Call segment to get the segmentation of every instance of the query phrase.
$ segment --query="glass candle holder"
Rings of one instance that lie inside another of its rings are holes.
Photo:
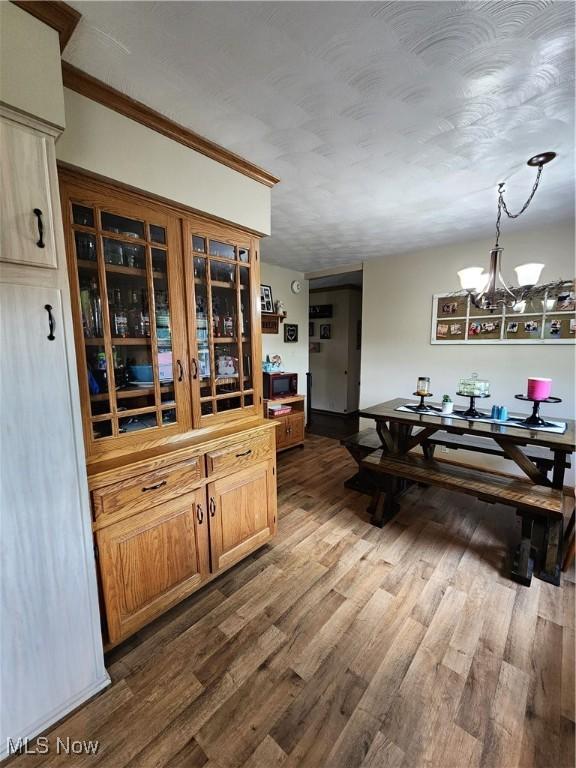
[[[416,394],[420,396],[424,395],[428,395],[430,391],[430,377],[419,376],[417,382]]]

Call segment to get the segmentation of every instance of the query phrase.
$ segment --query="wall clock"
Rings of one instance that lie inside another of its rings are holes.
[[[291,289],[294,294],[298,294],[300,293],[302,289],[302,285],[300,281],[298,280],[293,280],[291,284]]]
[[[293,343],[298,341],[298,324],[284,324],[284,343]]]

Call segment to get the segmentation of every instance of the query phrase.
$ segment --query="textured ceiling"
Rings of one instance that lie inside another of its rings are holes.
[[[535,174],[523,164],[532,154],[554,149],[560,157],[544,170],[542,186],[522,222],[504,222],[504,239],[507,228],[530,227],[574,214],[574,3],[565,1],[488,2],[72,2],[84,16],[65,52],[64,59],[208,138],[266,168],[283,180],[273,191],[273,235],[262,244],[265,260],[310,271],[492,233],[498,181],[508,180],[510,208],[521,206]]]

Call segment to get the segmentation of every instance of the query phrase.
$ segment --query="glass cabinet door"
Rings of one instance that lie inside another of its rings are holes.
[[[71,202],[71,219],[73,256],[78,278],[78,290],[89,403],[88,419],[91,427],[91,439],[95,442],[143,431],[154,431],[161,433],[185,418],[177,401],[177,389],[184,376],[182,361],[173,349],[173,312],[169,278],[170,250],[166,217],[148,211],[149,218],[132,218],[90,204]]]
[[[252,339],[252,288],[250,250],[248,246],[217,240],[199,233],[191,236],[192,254],[195,294],[195,323],[198,373],[201,417],[209,417],[233,411],[240,411],[254,406]]]

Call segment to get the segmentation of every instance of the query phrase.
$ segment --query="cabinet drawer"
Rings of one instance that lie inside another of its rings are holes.
[[[96,521],[110,523],[182,495],[194,489],[203,475],[201,457],[195,457],[175,466],[141,475],[135,478],[93,492],[94,513]]]
[[[267,430],[266,433],[254,436],[242,441],[237,442],[222,449],[207,453],[207,468],[210,475],[226,470],[233,470],[240,469],[249,464],[269,458],[273,455],[274,448],[272,435]]]

